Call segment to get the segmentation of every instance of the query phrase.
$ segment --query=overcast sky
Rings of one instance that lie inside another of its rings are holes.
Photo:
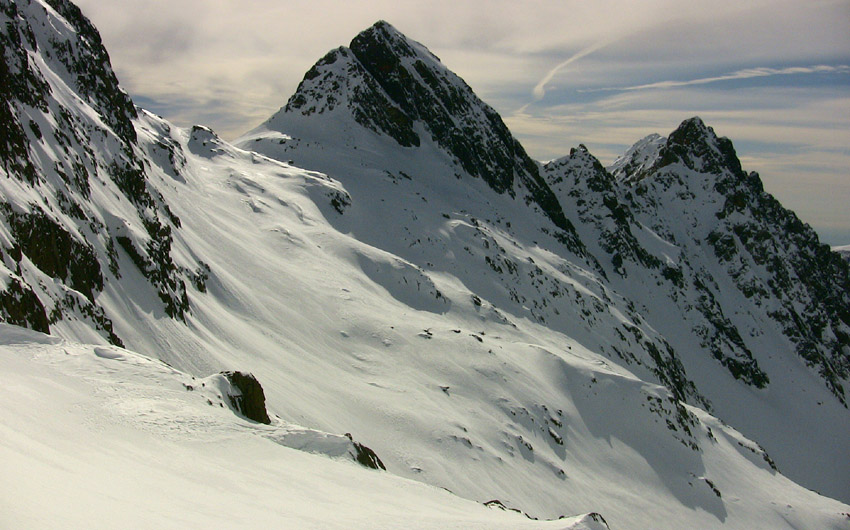
[[[561,156],[581,142],[606,165],[639,139],[655,131],[665,136],[687,117],[698,115],[734,143],[745,169],[759,171],[767,189],[818,231],[827,244],[850,244],[850,0],[675,0],[601,0],[497,1],[317,0],[76,0],[100,31],[120,80],[138,104],[183,126],[204,123],[229,140],[261,123],[287,101],[310,66],[332,48],[348,44],[357,33],[382,18],[410,37],[424,44],[497,110],[534,159],[545,160]]]

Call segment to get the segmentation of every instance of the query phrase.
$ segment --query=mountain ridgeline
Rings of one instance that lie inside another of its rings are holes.
[[[438,486],[470,499],[523,509],[536,518],[591,511],[598,502],[617,517],[646,513],[659,501],[695,524],[753,520],[774,512],[776,484],[816,507],[818,496],[778,477],[778,473],[823,494],[850,502],[850,462],[836,456],[850,454],[850,266],[765,190],[758,174],[743,170],[732,143],[694,116],[664,137],[650,134],[607,168],[581,144],[548,164],[532,160],[498,114],[429,51],[382,20],[318,60],[280,111],[231,145],[202,125],[183,130],[136,106],[119,85],[97,31],[76,6],[65,0],[0,0],[0,162],[0,321],[82,342],[121,345],[168,362],[191,378],[246,368],[258,377],[271,422],[275,412],[296,418],[317,432],[353,432],[376,450],[366,458],[399,475]],[[657,499],[630,494],[647,483]],[[747,480],[728,478],[745,466]]]
[[[837,254],[819,242],[816,233],[765,191],[757,173],[744,173],[730,140],[719,137],[697,117],[685,121],[666,140],[654,134],[639,142],[607,171],[582,146],[569,157],[545,165],[551,183],[583,223],[590,224],[597,235],[600,250],[609,256],[615,274],[624,277],[643,274],[644,281],[661,276],[671,291],[670,305],[662,314],[677,306],[687,322],[691,313],[696,323],[692,329],[708,352],[741,381],[762,389],[768,385],[771,377],[759,367],[757,352],[766,350],[748,341],[767,331],[726,315],[742,313],[737,307],[749,307],[767,317],[786,338],[791,348],[811,367],[816,369],[837,399],[846,406],[845,384],[850,373],[848,362],[848,272]],[[667,249],[655,254],[650,246],[643,246],[635,236],[648,230],[675,246],[676,256]],[[658,325],[668,316],[659,314]]]

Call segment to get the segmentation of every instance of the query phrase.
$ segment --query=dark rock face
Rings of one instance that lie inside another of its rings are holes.
[[[265,398],[263,389],[259,382],[253,375],[237,371],[228,371],[221,374],[239,391],[239,395],[229,395],[228,397],[233,408],[247,418],[256,422],[270,425],[271,421],[265,407]]]
[[[45,333],[50,333],[48,320],[43,306],[35,293],[28,287],[14,278],[4,291],[0,291],[0,319],[10,324],[28,328]]]
[[[94,292],[103,289],[103,279],[97,258],[91,246],[81,242],[71,235],[37,206],[33,205],[33,211],[28,213],[16,213],[9,204],[0,204],[0,212],[4,213],[21,250],[41,271],[50,276],[64,280],[70,287],[83,293],[91,302],[94,298]]]
[[[69,71],[76,76],[76,86],[78,93],[92,105],[106,120],[108,125],[124,140],[129,143],[136,142],[136,133],[132,122],[137,116],[134,104],[128,95],[121,89],[111,66],[108,54],[96,29],[76,5],[66,0],[47,0],[47,3],[69,22],[76,32],[74,39],[85,41],[89,45],[82,51],[75,45],[57,42],[56,47],[60,59]]]
[[[416,52],[410,42],[385,22],[379,22],[354,38],[351,43],[351,51],[389,97],[410,119],[424,122],[436,141],[459,160],[462,167],[470,174],[484,178],[495,190],[501,193],[511,190],[516,170],[522,171],[527,156],[515,142],[497,114],[477,98],[465,83],[441,66],[435,57]]]
[[[0,5],[0,11],[7,20],[0,28],[0,47],[3,51],[0,61],[0,104],[0,161],[8,173],[15,173],[31,184],[36,182],[35,168],[29,158],[26,132],[23,124],[17,119],[13,102],[17,101],[42,110],[47,110],[46,100],[50,93],[50,87],[38,70],[29,64],[25,45],[37,48],[36,39],[31,27],[22,20],[22,16],[15,2],[3,1]]]
[[[674,131],[670,135],[665,146],[662,150],[656,167],[661,168],[676,162],[680,162],[690,169],[716,174],[721,172],[725,169],[735,176],[743,175],[740,162],[737,156],[731,141],[727,138],[718,138],[711,127],[706,126],[699,117],[693,117],[685,121]]]
[[[291,96],[284,110],[288,112],[297,112],[305,116],[332,110],[338,105],[347,105],[357,123],[370,130],[388,135],[403,147],[414,147],[420,145],[421,139],[413,128],[414,121],[402,111],[380,88],[375,80],[356,59],[350,49],[342,47],[331,51],[322,58],[306,73],[295,94]],[[348,90],[347,94],[342,94],[343,87]]]
[[[479,99],[464,81],[444,67],[436,57],[419,45],[412,43],[388,23],[380,21],[354,38],[349,46],[352,52],[390,98],[410,120],[423,122],[436,142],[454,156],[467,173],[484,179],[496,192],[513,194],[514,180],[520,180],[530,192],[533,199],[558,227],[566,230],[570,228],[557,200],[539,174],[536,165],[506,127],[498,113]]]

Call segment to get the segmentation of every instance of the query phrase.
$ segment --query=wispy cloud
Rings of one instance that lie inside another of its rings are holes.
[[[718,76],[700,78],[682,81],[669,80],[639,85],[620,87],[610,87],[578,90],[580,92],[627,91],[674,88],[697,85],[701,85],[725,81],[749,79],[763,77],[802,74],[817,74],[832,73],[845,74],[850,73],[850,65],[815,65],[813,66],[791,67],[781,69],[762,67],[744,69]]]
[[[538,101],[542,100],[545,95],[545,88],[559,71],[578,60],[583,58],[611,44],[615,41],[610,39],[601,41],[579,51],[547,72],[547,74],[537,83],[532,92],[534,98]]]

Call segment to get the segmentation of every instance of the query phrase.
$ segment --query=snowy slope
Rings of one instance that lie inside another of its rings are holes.
[[[548,203],[539,167],[525,168],[523,153],[512,151],[520,167],[500,180],[487,175],[487,157],[470,166],[415,108],[405,110],[420,144],[405,146],[384,131],[361,125],[352,111],[295,113],[292,133],[263,127],[241,144],[281,160],[231,146],[203,126],[182,130],[147,112],[133,108],[132,135],[95,98],[73,97],[80,81],[43,57],[73,12],[71,5],[54,1],[64,16],[39,1],[2,5],[21,35],[29,25],[39,47],[19,41],[29,69],[48,81],[43,107],[33,107],[13,94],[3,94],[38,178],[31,183],[20,168],[5,166],[3,198],[18,213],[35,201],[51,220],[47,232],[97,263],[103,283],[78,283],[73,274],[50,265],[8,215],[3,226],[3,261],[8,278],[33,294],[20,297],[7,286],[6,321],[36,328],[67,291],[87,309],[63,312],[46,322],[53,334],[94,346],[61,343],[4,327],[4,367],[17,379],[2,422],[5,452],[21,471],[34,469],[26,486],[4,498],[14,523],[38,515],[28,496],[41,484],[89,469],[99,470],[75,496],[114,512],[141,515],[121,500],[138,495],[163,507],[143,520],[159,524],[178,511],[206,521],[242,501],[256,507],[252,520],[320,526],[351,519],[356,526],[396,525],[402,512],[420,514],[413,523],[424,527],[520,525],[521,521],[398,478],[414,479],[481,503],[494,500],[544,519],[599,511],[613,528],[843,526],[850,508],[796,485],[775,470],[759,444],[677,397],[700,403],[700,389],[691,390],[680,367],[685,354],[668,350],[668,341],[615,286],[609,266]],[[267,428],[247,424],[180,385],[233,369],[253,372],[264,385],[269,411],[282,422]],[[289,432],[295,423],[308,433],[348,433],[376,451],[388,470],[387,475],[282,448],[268,433]],[[126,496],[105,485],[99,455],[81,449],[100,439],[113,464],[129,469]],[[89,199],[54,170],[80,153],[92,153],[84,173],[92,190]],[[114,427],[98,422],[93,434],[83,421],[58,421],[65,414],[81,419],[111,403],[129,412]],[[100,134],[81,134],[67,149],[55,148],[62,111]],[[27,424],[40,374],[50,381],[43,391],[61,410],[35,402],[57,421]],[[131,186],[105,169],[122,162],[139,163],[143,186]],[[297,470],[315,489],[261,489],[273,476],[292,477]],[[279,502],[286,498],[317,507],[345,498],[340,511],[322,510],[320,516]],[[70,43],[83,57],[106,56],[91,35]],[[76,200],[86,219],[63,212],[57,189]],[[88,519],[70,504],[53,512],[71,525]],[[173,370],[123,350],[104,348],[110,340],[174,366]],[[415,54],[433,74],[439,62],[408,41]],[[487,116],[486,109],[464,92],[469,117]],[[229,462],[244,451],[269,466],[257,476],[250,459]],[[27,119],[40,120],[43,142],[30,139]],[[359,502],[374,506],[382,520],[366,520]],[[62,472],[44,463],[48,455],[70,462]],[[137,431],[175,435],[153,444]],[[446,72],[437,72],[452,87],[462,86]],[[197,468],[183,456],[199,452]],[[92,387],[117,390],[88,396]],[[155,492],[139,485],[166,483]],[[657,238],[653,251],[671,246]],[[293,167],[287,159],[322,173]],[[634,353],[628,363],[616,351]],[[827,389],[817,380],[807,389]],[[194,486],[204,495],[184,495]]]
[[[148,528],[296,526],[300,528],[513,528],[606,529],[601,518],[589,515],[550,522],[534,522],[519,514],[463,500],[443,490],[364,468],[342,459],[348,439],[293,426],[276,419],[268,427],[236,416],[225,404],[222,376],[198,379],[150,359],[119,348],[82,345],[0,324],[0,361],[5,378],[1,393],[4,406],[0,415],[0,453],[6,478],[0,488],[0,526],[7,528]]]

